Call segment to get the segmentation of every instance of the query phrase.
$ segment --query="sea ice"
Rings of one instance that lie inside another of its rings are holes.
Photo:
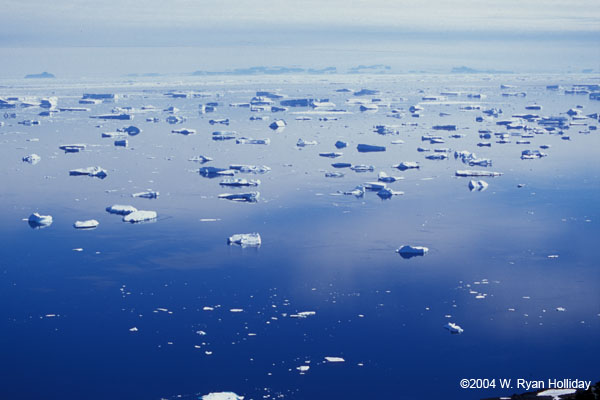
[[[257,233],[250,233],[246,234],[235,234],[228,238],[228,244],[237,244],[243,247],[255,247],[261,245],[261,236]]]
[[[157,218],[157,214],[155,211],[138,210],[123,216],[123,221],[126,222],[136,223],[140,222],[153,220]]]

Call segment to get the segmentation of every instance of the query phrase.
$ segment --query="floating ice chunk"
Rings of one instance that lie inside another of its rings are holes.
[[[475,165],[479,166],[483,166],[485,167],[490,166],[492,165],[492,161],[489,159],[484,159],[476,158],[468,161],[469,166],[475,166]]]
[[[137,198],[142,198],[153,199],[157,198],[160,194],[159,192],[148,190],[149,191],[135,193],[131,195],[132,197]]]
[[[375,182],[366,182],[364,185],[365,189],[367,190],[374,191],[378,191],[387,187],[385,183]]]
[[[331,166],[335,168],[348,168],[352,166],[352,164],[350,163],[338,162],[340,163],[332,163]]]
[[[455,173],[456,176],[465,177],[476,176],[474,177],[483,176],[495,177],[503,175],[503,173],[497,172],[488,171],[472,170],[457,170]]]
[[[319,143],[316,141],[307,141],[302,139],[298,139],[296,146],[301,147],[303,147],[311,145],[316,145]]]
[[[235,234],[228,238],[228,244],[235,244],[239,245],[243,247],[255,247],[261,245],[261,238],[259,233],[249,233],[247,234]]]
[[[166,122],[170,124],[174,124],[183,123],[185,120],[185,118],[180,116],[170,115],[170,116],[166,118]]]
[[[170,132],[174,133],[186,135],[189,135],[196,134],[196,130],[194,129],[189,129],[186,128],[182,129],[173,130]]]
[[[137,327],[133,327],[128,330],[131,332],[137,332],[138,330],[138,328]]]
[[[436,154],[431,154],[426,156],[425,158],[431,160],[443,160],[448,159],[448,156],[446,154],[442,153],[434,153]]]
[[[253,144],[268,145],[270,144],[270,140],[269,138],[263,139],[254,139],[242,137],[237,139],[236,140],[236,144]]]
[[[347,142],[341,141],[337,141],[336,140],[335,147],[339,149],[347,147]]]
[[[390,198],[395,195],[403,195],[404,193],[405,192],[397,191],[393,191],[392,189],[385,187],[380,190],[377,193],[378,196],[383,199],[386,199]]]
[[[273,130],[281,129],[283,128],[287,125],[285,121],[283,120],[275,120],[268,126]]]
[[[522,160],[529,159],[537,159],[548,156],[546,155],[548,154],[538,151],[540,150],[523,150],[521,154],[521,158]]]
[[[22,158],[22,161],[28,163],[32,165],[36,165],[41,159],[41,157],[39,155],[35,154],[31,154]]]
[[[458,325],[455,323],[449,322],[443,327],[446,329],[452,334],[460,334],[464,332],[464,330]]]
[[[98,166],[93,166],[95,167],[90,167],[71,170],[69,171],[69,175],[74,176],[79,176],[86,175],[92,177],[97,177],[101,179],[103,179],[107,177],[107,171]]]
[[[343,155],[343,153],[337,152],[327,152],[323,153],[319,153],[319,156],[324,157],[331,158],[335,158],[339,157]]]
[[[561,400],[561,396],[575,393],[577,389],[548,389],[537,393],[538,398],[539,397],[552,397],[552,400]]]
[[[457,126],[455,125],[435,125],[431,128],[435,130],[440,130],[455,131],[457,130]]]
[[[334,363],[338,363],[345,362],[345,359],[341,357],[337,357],[327,356],[325,357],[324,357],[327,362]]]
[[[52,224],[53,220],[52,216],[48,215],[42,215],[36,212],[36,213],[31,214],[28,219],[28,223],[33,227],[37,227],[48,226]]]
[[[100,119],[113,120],[131,120],[135,117],[131,114],[123,113],[112,113],[110,114],[104,114],[100,115],[90,116],[90,118]]]
[[[95,229],[99,224],[100,223],[96,220],[92,219],[90,220],[80,221],[76,221],[73,225],[74,228],[79,229]]]
[[[70,144],[68,145],[63,145],[59,146],[59,148],[67,153],[79,152],[86,149],[86,145],[84,144]]]
[[[404,245],[396,250],[396,252],[400,254],[403,258],[410,258],[416,256],[422,256],[426,254],[429,250],[427,247],[419,246]]]
[[[214,160],[210,157],[205,156],[201,155],[198,155],[200,156],[193,157],[188,159],[188,161],[198,162],[200,163],[204,163]]]
[[[310,366],[306,365],[302,365],[295,368],[300,371],[302,373],[308,371],[310,368]]]
[[[325,177],[332,178],[340,178],[345,176],[345,174],[340,172],[326,172],[325,175]]]
[[[265,165],[259,166],[251,165],[233,164],[228,167],[232,170],[236,170],[242,173],[264,174],[268,172],[272,169],[271,168]]]
[[[404,144],[404,141],[400,139],[396,140],[391,141],[391,144]]]
[[[260,197],[260,193],[258,192],[247,192],[249,193],[221,194],[217,197],[224,199],[241,202],[250,202],[252,203],[257,202],[259,197]]]
[[[561,312],[567,311],[566,310],[566,308],[562,307],[558,307],[557,306],[556,311]]]
[[[131,136],[135,136],[141,133],[141,129],[135,126],[130,126],[126,127],[119,130],[122,131],[126,133]]]
[[[240,313],[244,311],[245,310],[237,308],[234,308],[230,309],[230,312],[235,313]]]
[[[153,220],[157,219],[157,214],[155,211],[137,210],[133,212],[124,216],[122,220],[125,222],[135,223]]]
[[[126,137],[126,134],[121,132],[103,132],[101,135],[102,138],[113,138]]]
[[[225,186],[239,187],[248,186],[256,186],[260,185],[261,181],[259,180],[249,180],[242,178],[233,178],[229,179],[221,180],[220,185]]]
[[[213,119],[209,120],[209,123],[212,125],[216,124],[229,125],[229,121],[230,122],[228,118],[224,119]]]
[[[400,170],[415,169],[419,169],[420,167],[419,163],[417,162],[407,162],[405,161],[393,166],[393,168],[396,168]]]
[[[201,400],[242,400],[245,398],[242,396],[240,396],[233,392],[214,392],[209,394],[201,396]],[[207,354],[212,354],[212,352],[207,352]]]
[[[312,316],[316,315],[316,312],[314,311],[302,311],[304,312],[299,312],[295,314],[291,314],[290,317],[293,318],[297,318],[304,319],[310,316]]]
[[[399,177],[391,176],[388,175],[383,171],[378,174],[378,180],[382,182],[391,183],[399,180],[403,180],[404,179],[403,177]]]
[[[360,197],[364,196],[365,192],[365,188],[362,186],[356,186],[353,190],[349,191],[345,191],[341,192],[342,194],[347,195],[352,195],[356,197]]]
[[[374,171],[374,166],[370,165],[355,165],[349,168],[356,172],[367,172]]]
[[[128,145],[128,140],[124,139],[120,140],[118,140],[114,141],[114,145],[120,147],[127,147]]]
[[[357,151],[360,152],[382,152],[386,151],[386,147],[384,146],[380,146],[365,144],[358,144],[357,147]]]
[[[488,186],[487,182],[486,182],[482,180],[474,181],[476,180],[471,180],[468,186],[471,191],[482,191],[486,190]]]
[[[204,177],[213,178],[219,176],[233,176],[236,172],[232,169],[221,168],[215,167],[203,167],[199,169],[199,174]]]
[[[125,215],[127,215],[133,212],[137,211],[138,210],[134,207],[130,205],[122,205],[116,204],[106,208],[106,211],[112,214]]]
[[[360,105],[359,110],[365,112],[372,112],[377,111],[379,107],[375,104],[364,103]]]

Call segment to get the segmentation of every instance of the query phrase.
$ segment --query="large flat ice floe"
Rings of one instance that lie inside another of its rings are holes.
[[[74,228],[79,229],[94,229],[98,227],[99,226],[99,222],[95,219],[91,219],[91,220],[80,221],[76,221],[73,225]]]
[[[209,394],[201,396],[201,400],[242,400],[245,398],[242,396],[240,396],[233,392],[214,392]]]
[[[125,215],[132,214],[130,213],[134,212],[138,209],[130,205],[122,205],[116,204],[106,208],[106,211],[112,214]]]
[[[239,245],[243,247],[256,247],[261,245],[261,237],[259,233],[248,233],[246,234],[234,234],[228,238],[228,244],[235,244]]]
[[[476,170],[457,170],[455,173],[456,176],[463,177],[480,177],[484,176],[491,177],[495,177],[503,175],[503,173],[490,171]]]
[[[157,218],[157,214],[155,211],[137,210],[124,216],[122,220],[125,222],[135,223],[140,222],[155,220]]]
[[[107,171],[98,166],[93,166],[95,167],[90,167],[71,170],[69,171],[69,175],[74,176],[85,176],[96,177],[102,179],[107,178]]]

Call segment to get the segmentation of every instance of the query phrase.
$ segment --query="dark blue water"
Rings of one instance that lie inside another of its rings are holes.
[[[479,111],[460,112],[459,105],[478,104],[503,108],[503,119],[536,101],[544,106],[543,115],[555,115],[582,104],[584,114],[600,111],[598,105],[584,97],[545,91],[545,84],[582,82],[577,78],[516,76],[500,79],[424,77],[372,77],[253,82],[241,80],[138,85],[29,87],[21,85],[2,89],[1,95],[59,95],[59,106],[75,106],[82,92],[116,92],[126,96],[114,104],[96,105],[87,113],[61,113],[50,119],[35,116],[41,109],[17,109],[18,117],[0,128],[1,192],[0,235],[1,367],[0,397],[10,399],[129,399],[194,398],[210,392],[233,391],[249,399],[272,398],[306,399],[425,398],[470,399],[513,394],[518,389],[461,390],[460,378],[599,379],[600,273],[595,252],[599,236],[600,164],[598,131],[584,134],[586,127],[572,126],[568,142],[553,134],[536,135],[531,145],[493,144],[491,148],[477,148],[477,129],[505,130],[491,121],[475,123]],[[249,122],[250,110],[227,107],[230,102],[248,101],[257,89],[278,89],[291,97],[328,97],[339,106],[353,112],[333,121],[295,121],[295,110],[271,115],[271,121]],[[470,193],[467,178],[454,178],[454,170],[470,168],[456,160],[430,161],[416,147],[433,147],[419,138],[437,123],[456,123],[464,139],[447,139],[441,147],[471,151],[494,160],[489,170],[504,172],[502,177],[484,178],[490,185],[486,191]],[[259,203],[246,205],[216,198],[219,193],[241,190],[219,188],[218,179],[202,178],[189,158],[201,154],[213,157],[212,166],[246,163],[271,166],[271,173],[244,177],[261,179]],[[384,108],[373,114],[358,113],[358,106],[344,104],[351,95],[333,92],[341,87],[382,89],[380,97],[404,109],[426,95],[446,90],[487,93],[486,100],[456,98],[462,104],[426,105],[422,118],[389,119]],[[176,106],[188,120],[182,125],[167,125],[164,111],[137,115],[132,123],[144,129],[140,135],[129,138],[129,149],[116,148],[99,134],[131,123],[88,119],[115,106]],[[332,194],[375,179],[378,171],[406,178],[389,186],[406,194],[384,201],[371,192],[361,199]],[[339,161],[375,165],[376,173],[346,172],[344,179],[324,178],[333,160],[317,156],[341,138],[350,142]],[[103,209],[117,202],[159,212],[155,223],[127,224]],[[272,139],[269,147],[211,141],[212,130],[235,130],[242,136]],[[231,234],[259,231],[264,242],[259,249],[226,245]],[[213,92],[210,99],[170,99],[162,94],[171,88]],[[68,169],[99,165],[108,170],[107,179],[68,176]],[[22,220],[35,211],[55,217],[51,227],[33,230]],[[426,256],[404,259],[394,251],[403,244],[426,245],[430,250]],[[519,160],[522,149],[552,144],[543,160]],[[399,124],[400,136],[381,136],[371,131],[374,124]],[[513,83],[527,98],[501,98],[499,83]],[[97,230],[76,231],[71,223],[92,217],[101,223]],[[88,143],[88,152],[64,155],[58,144]],[[389,167],[401,161],[420,161],[421,170],[400,172]],[[223,103],[214,114],[197,115],[198,104],[210,101]],[[388,146],[385,153],[357,153],[357,143]],[[132,199],[129,194],[149,189],[159,190],[159,199]],[[266,126],[280,116],[289,123],[283,132],[273,132]],[[451,336],[443,327],[448,321],[459,323],[465,333]],[[21,157],[34,152],[43,158],[36,166],[20,162]],[[168,132],[183,127],[198,129],[198,134],[185,137]],[[209,118],[231,118],[230,127],[208,125]],[[319,145],[296,149],[297,138],[319,141]],[[15,121],[42,118],[41,126],[25,127]],[[300,311],[316,311],[305,320],[289,317]],[[325,363],[327,356],[344,357],[345,363]],[[159,124],[145,123],[146,116],[160,116]],[[295,367],[311,365],[303,375]]]

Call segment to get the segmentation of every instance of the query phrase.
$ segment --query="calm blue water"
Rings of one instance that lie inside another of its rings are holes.
[[[553,134],[535,135],[531,145],[497,144],[479,149],[477,129],[505,130],[493,121],[475,122],[481,111],[459,111],[465,103],[502,108],[504,120],[533,102],[544,105],[541,115],[556,115],[580,104],[584,115],[600,111],[597,101],[545,90],[546,84],[585,83],[580,76],[508,76],[301,77],[153,82],[60,82],[51,84],[10,81],[1,88],[0,96],[59,96],[59,106],[75,106],[84,92],[113,92],[122,95],[116,103],[89,106],[93,111],[38,117],[39,108],[16,108],[17,117],[0,128],[1,195],[0,234],[1,367],[0,397],[8,399],[155,399],[194,398],[214,391],[233,391],[250,399],[373,399],[472,399],[511,394],[519,390],[464,390],[459,387],[460,378],[599,379],[600,272],[595,251],[599,236],[600,165],[598,132],[573,125],[568,142]],[[301,108],[270,115],[271,121],[249,121],[250,110],[227,107],[230,102],[248,101],[258,89],[279,90],[290,97],[325,97],[351,112],[334,121],[294,120]],[[225,167],[232,163],[267,165],[273,169],[265,175],[241,177],[261,179],[259,203],[243,204],[217,199],[219,193],[247,191],[219,187],[217,179],[202,178],[189,158],[202,154],[215,158],[207,166]],[[423,95],[449,90],[488,95],[486,99],[450,98],[451,104],[425,104],[422,118],[388,118],[385,107],[369,115],[344,102],[353,95],[334,91],[343,87],[381,89],[379,97],[400,109],[418,103]],[[484,178],[490,185],[485,192],[469,192],[467,178],[454,178],[454,170],[470,168],[457,160],[430,161],[416,147],[464,149],[494,161],[488,169],[505,173],[499,178]],[[183,125],[167,125],[163,111],[137,114],[134,120],[105,122],[88,117],[118,107],[151,105],[162,109],[174,105],[187,120]],[[384,201],[371,192],[361,199],[335,193],[375,179],[379,171],[406,178],[389,186],[406,194]],[[159,212],[155,223],[129,224],[103,210],[116,202]],[[241,136],[272,139],[268,147],[211,141],[214,130],[236,130]],[[117,148],[100,133],[133,124],[144,130],[129,140],[129,149]],[[425,133],[449,136],[448,132],[430,130],[435,124],[456,124],[465,137],[434,146],[420,140]],[[358,173],[345,169],[345,178],[324,178],[333,161],[375,165],[375,173]],[[257,249],[226,245],[231,234],[259,231],[264,243]],[[68,176],[68,170],[97,165],[109,170],[107,179]],[[55,217],[51,227],[33,230],[22,220],[35,211]],[[403,244],[425,245],[431,249],[426,256],[404,259],[394,252]],[[211,92],[210,98],[172,99],[163,95],[170,89]],[[538,148],[549,143],[548,158],[520,161],[521,150]],[[332,144],[341,138],[350,144],[336,161],[317,154],[336,150]],[[398,124],[399,136],[380,136],[371,130],[377,124]],[[72,222],[93,218],[101,223],[94,231],[76,231]],[[85,153],[64,154],[57,146],[70,143],[88,143]],[[385,153],[357,153],[358,142],[388,146]],[[513,84],[526,98],[501,97],[500,83]],[[421,161],[422,169],[401,172],[390,167],[402,161]],[[216,113],[198,115],[198,104],[212,101],[221,103]],[[148,189],[160,191],[159,199],[131,199],[130,194]],[[465,329],[463,335],[451,335],[442,327],[451,320]],[[278,117],[289,123],[281,133],[270,130],[267,125]],[[22,163],[20,158],[34,152],[43,158],[36,166]],[[169,133],[181,127],[197,129],[198,135],[183,136]],[[230,118],[231,126],[209,125],[211,118]],[[320,142],[300,150],[295,145],[298,138]],[[311,310],[317,314],[301,320],[288,315]],[[17,125],[23,119],[41,119],[41,126]],[[344,357],[345,363],[324,363],[325,356]],[[161,123],[144,122],[150,116],[160,117]],[[295,367],[311,365],[303,375]]]

